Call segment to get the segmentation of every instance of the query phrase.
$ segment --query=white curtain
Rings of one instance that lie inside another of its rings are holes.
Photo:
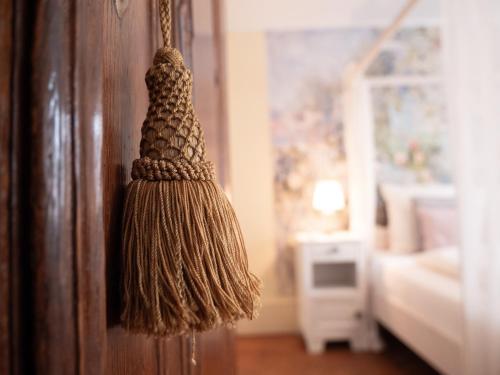
[[[454,130],[454,140],[456,160],[456,177],[459,193],[461,244],[463,259],[464,335],[464,374],[469,375],[500,375],[500,0],[449,0],[444,3],[445,27],[446,72],[450,103],[450,123]]]

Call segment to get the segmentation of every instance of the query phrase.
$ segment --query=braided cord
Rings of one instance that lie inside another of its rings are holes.
[[[170,0],[159,0],[159,7],[160,23],[164,44],[165,47],[171,47],[171,9]]]
[[[132,170],[132,179],[142,179],[151,181],[170,180],[203,180],[207,181],[211,180],[215,180],[215,173],[213,163],[209,161],[203,161],[195,163],[182,159],[172,161],[163,159],[159,160],[152,159],[148,157],[142,157],[144,158],[134,160]]]

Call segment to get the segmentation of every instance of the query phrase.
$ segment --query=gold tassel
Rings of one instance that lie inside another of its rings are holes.
[[[244,243],[236,216],[222,189],[217,185],[212,163],[205,160],[205,144],[203,134],[191,103],[192,81],[191,72],[186,68],[179,51],[168,46],[168,34],[165,46],[157,52],[152,66],[145,75],[151,103],[141,131],[140,158],[134,161],[132,172],[133,181],[128,185],[123,222],[123,296],[122,325],[129,330],[159,336],[169,336],[207,330],[222,324],[231,325],[241,318],[254,318],[258,305],[260,282],[249,270]],[[169,11],[162,7],[162,31],[169,30],[171,26],[163,24],[170,19]]]

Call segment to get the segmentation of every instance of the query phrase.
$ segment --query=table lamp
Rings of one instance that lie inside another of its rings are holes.
[[[323,214],[330,215],[345,208],[345,198],[342,186],[338,181],[334,180],[321,180],[316,183],[313,195],[313,208],[323,213]]]

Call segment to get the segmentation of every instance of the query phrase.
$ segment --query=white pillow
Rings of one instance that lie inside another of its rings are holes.
[[[419,250],[419,238],[414,203],[415,199],[425,198],[442,199],[452,199],[455,195],[455,191],[453,185],[397,185],[387,184],[381,186],[382,194],[386,204],[386,208],[388,216],[388,228],[389,246],[391,251],[402,253],[409,253]]]

